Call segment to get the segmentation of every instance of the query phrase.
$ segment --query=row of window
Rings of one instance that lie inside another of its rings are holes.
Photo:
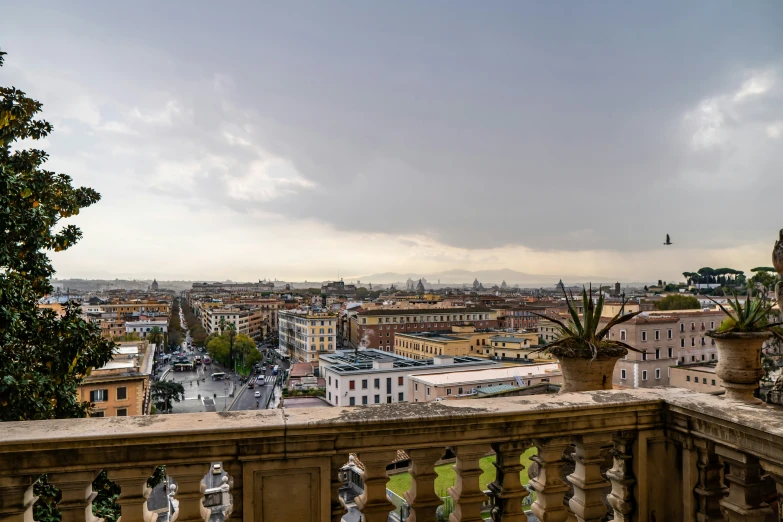
[[[368,396],[361,396],[361,405],[369,405]],[[349,397],[349,406],[356,406],[356,397]],[[375,394],[373,404],[381,404],[380,395]],[[404,393],[400,392],[398,395],[398,402],[404,402]],[[387,395],[386,401],[388,404],[392,403],[392,397]],[[337,405],[339,405],[339,396],[335,393],[335,400]],[[332,396],[331,392],[328,392],[328,400],[331,401],[332,400]]]
[[[437,321],[452,321],[475,320],[489,320],[489,314],[469,314],[465,315],[439,316],[426,316],[426,318],[417,316],[409,317],[401,317],[399,321],[397,317],[391,317],[379,318],[379,323],[419,323]],[[367,324],[367,317],[362,317],[362,324]]]
[[[662,369],[659,368],[655,369],[655,379],[660,379],[661,377],[661,370]],[[648,380],[648,371],[643,369],[642,374],[642,380],[644,381]],[[621,373],[620,377],[623,381],[627,378],[627,374],[625,369],[621,369]]]
[[[648,334],[647,330],[641,330],[641,341],[648,341]],[[661,340],[661,330],[654,330],[654,340]],[[626,330],[620,330],[620,340],[625,342],[626,338]],[[667,329],[667,339],[673,339],[673,329]],[[680,332],[683,333],[685,332],[685,324],[681,322],[680,327]],[[696,331],[696,323],[691,321],[691,331]],[[710,320],[710,329],[715,329],[715,322]],[[701,324],[701,330],[705,330],[706,326],[703,321]]]
[[[127,408],[121,408],[116,410],[116,416],[128,416],[128,412]],[[91,417],[96,417],[100,418],[105,417],[105,413],[104,411],[98,410],[99,411],[94,411],[91,415]]]
[[[368,389],[368,379],[361,379],[361,389]],[[349,380],[349,390],[356,390],[356,380]],[[374,389],[380,389],[380,378],[374,378]],[[404,376],[398,376],[398,385],[404,385]],[[392,380],[391,378],[387,378],[387,387],[390,388]],[[335,378],[335,387],[339,389],[339,381]],[[330,375],[328,378],[328,384],[331,385],[332,380]]]
[[[90,402],[94,403],[99,402],[104,402],[109,400],[109,389],[101,389],[97,390],[90,390]],[[116,400],[127,400],[127,387],[116,387]]]
[[[693,377],[693,382],[695,383],[699,383],[699,379],[698,375]],[[711,379],[711,385],[713,386],[717,386],[716,381],[715,379]],[[708,379],[703,377],[702,380],[702,384],[706,384],[708,383]],[[686,375],[686,380],[687,382],[691,382],[691,377],[690,375]]]

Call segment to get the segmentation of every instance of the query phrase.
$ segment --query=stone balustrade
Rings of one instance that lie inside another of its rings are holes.
[[[477,522],[489,516],[481,507],[491,505],[493,521],[518,522],[527,521],[523,499],[530,493],[520,481],[520,455],[534,447],[537,472],[529,485],[536,498],[529,510],[542,522],[598,522],[613,512],[614,521],[656,522],[761,521],[780,520],[777,498],[783,491],[783,410],[746,405],[718,397],[671,388],[646,390],[624,390],[347,408],[273,410],[3,423],[0,435],[0,520],[32,521],[33,484],[43,473],[63,494],[58,506],[65,522],[92,520],[93,480],[103,469],[120,487],[121,522],[154,522],[158,515],[146,507],[151,491],[145,483],[158,465],[166,464],[168,475],[175,481],[176,521],[218,520],[230,513],[231,520],[339,522],[347,511],[340,497],[340,471],[352,453],[362,464],[363,493],[354,500],[365,522],[385,522],[393,506],[386,496],[386,467],[401,449],[409,455],[412,486],[405,496],[411,508],[408,521],[433,522],[442,499],[434,492],[435,464],[448,449],[455,457],[456,482],[448,491],[455,505],[450,521]],[[498,476],[485,493],[480,482],[479,458],[494,450]]]

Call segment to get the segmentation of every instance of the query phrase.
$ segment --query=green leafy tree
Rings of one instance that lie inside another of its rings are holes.
[[[161,346],[164,337],[162,329],[160,327],[154,326],[147,335],[147,339],[150,343],[154,343],[157,346]]]
[[[757,267],[751,270],[754,274],[749,281],[753,284],[762,286],[767,291],[774,289],[776,284],[780,279],[774,268],[770,267]]]
[[[179,402],[184,399],[185,390],[181,383],[170,381],[157,381],[152,384],[151,389],[152,397],[155,402],[158,409],[163,411],[170,412],[172,407],[172,402]]]
[[[656,307],[660,310],[678,310],[699,309],[702,307],[698,299],[692,296],[673,294],[665,297],[656,303]]]
[[[100,328],[80,318],[80,308],[71,304],[65,305],[65,315],[59,317],[51,310],[38,309],[37,302],[53,290],[49,282],[54,273],[48,254],[68,249],[81,238],[81,231],[73,225],[63,225],[62,220],[97,202],[101,196],[91,188],[74,188],[69,176],[43,169],[48,156],[42,149],[11,147],[21,139],[40,140],[52,133],[52,125],[36,117],[43,105],[14,87],[0,87],[0,221],[4,230],[0,248],[0,388],[0,421],[85,417],[90,411],[91,403],[78,401],[76,389],[93,368],[102,366],[111,359],[114,343],[101,337]],[[0,52],[0,67],[5,53]]]
[[[230,363],[230,348],[229,341],[226,336],[212,335],[206,346],[208,352],[211,358],[225,366]]]
[[[43,169],[48,156],[42,149],[11,147],[21,139],[41,140],[54,130],[49,123],[36,117],[43,105],[14,87],[0,87],[0,221],[4,230],[0,250],[0,397],[0,421],[37,420],[88,416],[93,405],[77,400],[77,387],[94,367],[101,367],[111,359],[114,343],[101,337],[99,327],[81,319],[79,307],[70,303],[65,306],[65,314],[59,318],[50,310],[38,309],[37,302],[53,290],[49,282],[54,272],[48,256],[49,251],[59,252],[71,247],[81,238],[81,231],[73,225],[63,226],[62,220],[99,201],[100,195],[92,189],[72,186],[70,177]],[[45,474],[33,487],[39,499],[34,506],[34,519],[40,522],[56,522],[62,519],[56,507],[62,492],[48,483]],[[94,484],[97,493],[92,510],[112,522],[119,518],[119,511],[108,489],[115,485],[99,475]],[[0,51],[0,67],[6,54]]]

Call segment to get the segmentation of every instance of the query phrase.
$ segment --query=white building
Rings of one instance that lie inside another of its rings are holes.
[[[133,333],[137,333],[143,340],[154,327],[158,327],[164,334],[167,333],[167,328],[168,324],[167,321],[155,321],[149,320],[147,321],[133,321],[125,323],[125,328],[126,334]]]
[[[326,354],[334,353],[337,348],[337,315],[332,313],[309,310],[287,310],[279,312],[278,317],[279,339],[279,348],[290,356],[294,362],[311,362],[318,361],[320,357]]]
[[[453,398],[457,396],[474,394],[483,388],[498,386],[526,387],[544,383],[557,384],[562,384],[562,374],[558,363],[551,363],[535,364],[445,372],[430,372],[426,374],[414,373],[410,375],[409,394],[413,402],[428,402],[440,399]]]
[[[368,350],[343,350],[331,355],[322,355],[320,361],[320,376],[326,379],[326,400],[334,406],[373,405],[409,401],[409,380],[410,374],[442,373],[447,370],[457,371],[465,369],[498,368],[499,364],[484,358],[468,356],[457,357],[439,356],[429,359],[416,360],[375,349]]]
[[[208,334],[221,332],[221,325],[234,324],[237,334],[250,335],[250,312],[246,310],[242,310],[234,308],[208,308],[203,312],[202,325]]]

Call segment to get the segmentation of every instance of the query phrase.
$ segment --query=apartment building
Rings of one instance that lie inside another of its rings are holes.
[[[168,323],[167,321],[129,321],[124,324],[125,334],[135,333],[139,335],[140,338],[145,339],[152,329],[157,327],[165,334],[167,333]]]
[[[646,353],[630,352],[616,364],[613,380],[614,385],[633,388],[670,385],[669,367],[679,365],[717,361],[717,351],[714,341],[706,336],[706,332],[716,328],[725,317],[722,312],[711,310],[679,310],[677,311],[656,311],[644,312],[629,321],[613,327],[608,335],[610,339],[622,341]]]
[[[415,360],[378,350],[371,349],[354,351],[347,350],[321,356],[320,373],[326,380],[327,401],[334,406],[377,405],[409,401],[409,376],[413,373],[419,374],[470,369],[499,367],[499,363],[475,357],[455,357],[439,356],[428,359]]]
[[[416,308],[380,308],[357,311],[350,319],[350,341],[353,348],[360,345],[370,348],[375,348],[390,352],[394,350],[396,333],[419,333],[429,331],[448,331],[452,326],[470,323],[477,329],[497,328],[497,313],[489,308],[476,306],[447,308],[436,307]]]
[[[337,348],[337,315],[333,313],[310,310],[287,310],[279,312],[279,326],[278,330],[279,348],[290,356],[294,362],[316,362],[322,356],[329,353],[334,353]]]
[[[170,310],[170,302],[162,300],[158,301],[154,300],[146,301],[114,302],[101,304],[104,314],[114,314],[114,316],[121,319],[132,320],[142,315],[168,317]]]
[[[716,370],[717,362],[712,362],[702,363],[698,363],[675,366],[670,368],[670,385],[675,387],[689,389],[703,393],[718,394],[726,393],[720,379],[716,374]]]
[[[238,334],[251,335],[250,325],[252,312],[249,310],[231,307],[222,308],[214,307],[207,307],[201,310],[201,317],[202,325],[208,334],[215,333],[220,333],[222,328],[229,324],[233,324]]]
[[[154,347],[145,341],[119,342],[117,352],[107,364],[100,368],[94,369],[77,388],[77,395],[80,401],[88,401],[94,404],[93,417],[103,417],[145,415],[149,414],[151,405],[150,392],[151,377],[154,358]]]
[[[544,383],[557,384],[562,384],[563,380],[559,364],[552,363],[521,365],[507,367],[419,374],[414,372],[409,378],[409,395],[413,402],[428,402],[453,398],[474,394],[479,390],[497,386],[503,386],[526,387]]]
[[[240,293],[263,292],[269,292],[274,290],[274,282],[269,282],[259,281],[255,283],[193,283],[191,291],[195,293]]]
[[[460,325],[453,325],[449,330],[412,333],[396,333],[394,340],[394,346],[393,353],[398,355],[416,360],[427,359],[440,355],[451,356],[466,356],[470,355],[483,356],[484,348],[488,346],[491,338],[497,335],[497,331],[486,329],[477,331],[472,324],[464,324]]]

